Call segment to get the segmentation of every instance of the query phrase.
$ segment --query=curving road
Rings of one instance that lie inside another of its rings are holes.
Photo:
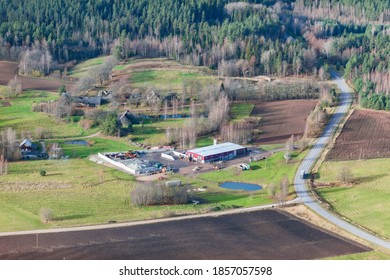
[[[388,249],[390,249],[390,242],[384,240],[357,227],[347,222],[340,217],[323,208],[319,202],[311,195],[305,183],[305,180],[300,177],[301,170],[310,171],[321,154],[325,146],[329,142],[339,123],[340,123],[350,107],[352,101],[351,90],[344,79],[339,76],[336,72],[331,72],[332,77],[341,91],[341,102],[323,133],[316,142],[308,154],[303,160],[299,167],[294,181],[295,189],[299,199],[307,206],[321,216],[332,223],[345,230],[372,243]]]

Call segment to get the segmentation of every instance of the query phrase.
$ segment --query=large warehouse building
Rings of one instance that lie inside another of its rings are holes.
[[[239,155],[245,155],[247,152],[247,148],[233,143],[225,142],[227,143],[223,143],[205,147],[189,150],[186,152],[186,156],[191,160],[201,162],[203,163],[208,162],[218,161],[225,160],[229,160]]]

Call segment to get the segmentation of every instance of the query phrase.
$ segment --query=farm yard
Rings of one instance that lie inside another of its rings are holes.
[[[254,140],[253,143],[258,145],[267,144],[283,143],[293,135],[297,138],[301,138],[304,133],[306,120],[310,113],[315,107],[318,101],[316,100],[308,100],[290,100],[266,102],[258,102],[253,109],[250,116],[261,116],[260,128],[261,132]]]
[[[371,110],[356,110],[346,122],[341,133],[337,138],[333,148],[327,155],[326,159],[330,161],[345,160],[371,159],[376,158],[383,158],[390,157],[390,143],[389,139],[390,131],[390,113]]]

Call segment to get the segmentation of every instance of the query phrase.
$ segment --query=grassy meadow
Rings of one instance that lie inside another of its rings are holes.
[[[375,159],[371,160],[334,162],[325,162],[321,167],[320,171],[321,181],[330,182],[337,182],[337,174],[342,167],[348,167],[351,171],[355,181],[353,185],[342,185],[335,187],[330,187],[322,188],[317,190],[318,195],[325,200],[330,203],[335,211],[353,222],[362,226],[386,238],[390,238],[390,159]]]
[[[39,91],[26,91],[17,97],[9,100],[12,106],[8,107],[0,107],[0,131],[8,127],[11,127],[19,132],[29,132],[34,134],[35,129],[43,129],[52,133],[53,137],[74,137],[88,135],[97,132],[97,129],[92,129],[85,131],[78,125],[77,120],[66,123],[65,121],[56,119],[54,116],[39,112],[33,112],[32,109],[34,103],[45,102],[58,99],[59,98],[58,94]]]
[[[80,78],[82,78],[86,76],[89,70],[93,69],[96,66],[103,64],[103,63],[106,58],[106,56],[101,56],[103,57],[99,57],[87,60],[79,63],[70,69],[67,74],[68,74],[69,77]]]
[[[254,105],[249,103],[232,103],[231,105],[230,112],[229,116],[230,114],[231,121],[239,121],[249,117],[254,107]]]
[[[134,87],[139,88],[152,88],[157,89],[163,91],[169,91],[182,92],[182,85],[184,81],[198,81],[201,85],[205,85],[217,82],[216,78],[198,73],[198,72],[193,71],[173,70],[168,69],[164,70],[146,70],[136,71],[132,72],[130,78],[130,82]]]

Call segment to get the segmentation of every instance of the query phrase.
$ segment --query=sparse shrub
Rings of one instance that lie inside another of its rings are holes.
[[[130,195],[131,203],[137,206],[159,205],[178,204],[186,204],[189,200],[189,195],[186,187],[169,187],[164,184],[158,183],[151,183],[149,184],[141,184],[137,185]]]
[[[39,173],[41,176],[46,176],[46,171],[42,169],[41,169]]]
[[[339,170],[339,171],[337,175],[337,179],[343,183],[351,183],[353,180],[353,175],[351,171],[348,167],[344,166]]]
[[[41,208],[39,211],[39,215],[41,219],[42,222],[46,223],[50,222],[53,218],[53,212],[51,208]]]

